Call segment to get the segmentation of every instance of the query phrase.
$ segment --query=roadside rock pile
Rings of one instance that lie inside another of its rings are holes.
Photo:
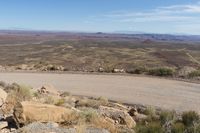
[[[141,108],[137,107],[123,105],[115,102],[111,102],[105,98],[102,97],[98,98],[91,98],[79,96],[74,96],[67,92],[58,92],[57,89],[50,85],[45,85],[37,89],[31,89],[21,85],[16,84],[8,84],[1,82],[0,97],[0,109],[2,110],[0,113],[0,133],[19,133],[23,132],[34,133],[47,133],[51,132],[62,133],[124,133],[133,133],[138,121],[139,122],[144,121],[149,118],[145,114],[140,112],[144,112],[145,108]],[[6,112],[4,108],[9,108],[11,111]],[[10,104],[12,104],[12,108],[10,108]]]
[[[132,117],[128,113],[129,109],[126,106],[108,101],[107,99],[102,97],[98,98],[91,98],[76,96],[74,96],[67,92],[59,92],[51,85],[45,85],[38,89],[33,89],[24,85],[15,84],[9,84],[2,82],[0,84],[0,107],[1,111],[0,128],[0,132],[4,133],[19,132],[35,132],[40,133],[56,132],[60,133],[64,132],[69,133],[81,132],[86,133],[115,133],[119,131],[123,131],[134,132],[133,129],[136,125],[136,123]]]

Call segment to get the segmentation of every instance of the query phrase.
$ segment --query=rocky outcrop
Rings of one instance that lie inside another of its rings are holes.
[[[127,125],[130,128],[132,128],[136,126],[136,123],[130,115],[126,112],[125,111],[113,108],[112,107],[100,106],[99,109],[99,113],[102,115],[112,119],[116,122],[115,123],[123,125]]]
[[[25,101],[17,104],[14,109],[14,116],[15,120],[18,125],[24,125],[33,122],[50,122],[48,121],[56,122],[61,123],[59,122],[64,122],[67,120],[74,118],[75,120],[75,116],[73,116],[77,113],[73,110],[62,107],[60,107],[53,105],[44,104],[33,102],[29,102]]]

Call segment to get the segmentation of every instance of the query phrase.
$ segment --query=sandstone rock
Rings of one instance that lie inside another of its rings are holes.
[[[41,87],[38,91],[39,93],[44,94],[56,95],[60,95],[60,94],[56,88],[54,86],[50,85],[45,85]]]
[[[7,97],[7,93],[2,89],[0,87],[0,108],[5,102]]]
[[[8,123],[5,121],[0,121],[0,129],[2,129],[8,127]]]
[[[121,124],[122,125],[126,125],[130,128],[132,128],[136,126],[136,123],[133,119],[127,112],[117,109],[109,107],[101,106],[99,108],[99,113],[104,116],[108,117],[112,119],[117,123]]]
[[[33,122],[37,121],[38,122],[54,122],[58,123],[68,121],[77,119],[76,118],[76,113],[74,110],[65,108],[64,107],[60,107],[53,105],[43,104],[34,102],[30,102],[24,101],[26,102],[19,103],[15,106],[14,111],[14,116],[15,120],[18,125],[24,125]]]

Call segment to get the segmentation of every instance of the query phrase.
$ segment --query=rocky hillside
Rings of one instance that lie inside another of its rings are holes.
[[[51,132],[62,133],[136,133],[183,133],[181,132],[190,133],[198,133],[200,130],[199,114],[193,111],[187,112],[183,112],[168,111],[151,107],[138,105],[126,105],[119,103],[110,101],[103,97],[95,98],[71,95],[69,92],[60,92],[51,85],[45,85],[39,88],[32,88],[28,86],[16,84],[17,83],[9,84],[0,81],[0,133],[47,133]]]

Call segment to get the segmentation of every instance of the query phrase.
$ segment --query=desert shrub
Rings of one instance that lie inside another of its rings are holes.
[[[19,102],[29,100],[32,98],[31,88],[32,89],[31,87],[23,85],[18,85],[16,84],[11,87],[14,87],[10,90],[9,97],[14,97],[12,98],[16,100],[17,101],[21,101]]]
[[[142,74],[148,71],[147,70],[145,67],[137,67],[139,68],[127,70],[126,72],[132,74]]]
[[[116,67],[111,63],[112,64],[108,63],[110,64],[105,64],[103,67],[103,72],[110,73],[112,73],[114,68]]]
[[[188,112],[184,112],[182,115],[182,122],[183,122],[185,126],[190,126],[194,124],[195,122],[199,121],[199,117],[198,113],[197,113],[194,111],[190,111]]]
[[[160,123],[158,122],[153,122],[151,123],[147,124],[149,125],[137,125],[135,129],[136,133],[164,133],[164,131]]]
[[[87,109],[80,113],[79,122],[82,125],[92,125],[94,127],[99,128],[106,129],[111,133],[118,133],[118,129],[117,129],[116,125],[115,125],[111,122],[107,120],[103,117],[102,117],[99,115],[98,115],[97,111],[93,110],[95,109],[88,108]]]
[[[106,105],[107,103],[107,102],[103,100],[91,99],[83,99],[76,102],[76,107],[86,107],[97,108],[102,105]]]
[[[195,133],[200,133],[200,123],[194,125],[194,129]]]
[[[171,133],[183,133],[185,131],[185,127],[183,123],[177,123],[173,124],[171,129]]]
[[[152,121],[158,120],[157,119],[156,112],[155,108],[151,107],[147,107],[145,111],[144,112],[145,115],[147,115],[147,120],[151,122]]]
[[[156,112],[155,108],[154,108],[150,106],[149,106],[145,109],[144,114],[147,115],[155,115],[156,113]]]
[[[39,61],[41,62],[36,62],[38,63],[34,64],[34,68],[39,69],[45,66],[48,66],[49,64],[50,63],[43,61]]]
[[[61,106],[65,104],[65,99],[61,98],[63,99],[58,99],[58,101],[54,104],[57,106]]]
[[[47,104],[55,104],[55,98],[51,96],[46,96],[44,100],[44,103]]]
[[[4,87],[3,87],[6,92],[9,93],[12,91],[15,91],[19,89],[20,87],[20,85],[16,83],[12,83],[14,84],[4,84]],[[3,85],[3,84],[2,83],[2,85]]]
[[[142,124],[137,124],[137,126],[135,128],[135,132],[138,133],[147,133],[147,126]]]
[[[20,102],[30,100],[32,99],[32,95],[31,88],[27,86],[21,85],[14,84],[18,86],[14,86],[17,88],[9,90],[9,91],[6,101],[7,99],[6,111],[4,111],[8,113],[12,111],[14,106],[15,106],[17,102]]]
[[[42,98],[42,94],[38,92],[34,92],[33,94],[33,98],[34,97],[38,99]]]
[[[160,114],[160,121],[163,126],[165,123],[170,121],[174,119],[175,115],[174,112],[168,111],[162,111]]]
[[[86,122],[92,122],[99,117],[98,116],[98,115],[96,111],[92,109],[89,109],[84,111],[80,114],[80,118]]]
[[[99,97],[97,100],[99,101],[101,105],[107,105],[108,103],[108,99],[104,97]]]
[[[200,77],[200,70],[195,70],[197,71],[194,71],[188,74],[188,76],[189,78]]]
[[[170,68],[153,68],[155,69],[150,69],[148,72],[149,75],[160,76],[173,76],[174,72],[174,70]]]

